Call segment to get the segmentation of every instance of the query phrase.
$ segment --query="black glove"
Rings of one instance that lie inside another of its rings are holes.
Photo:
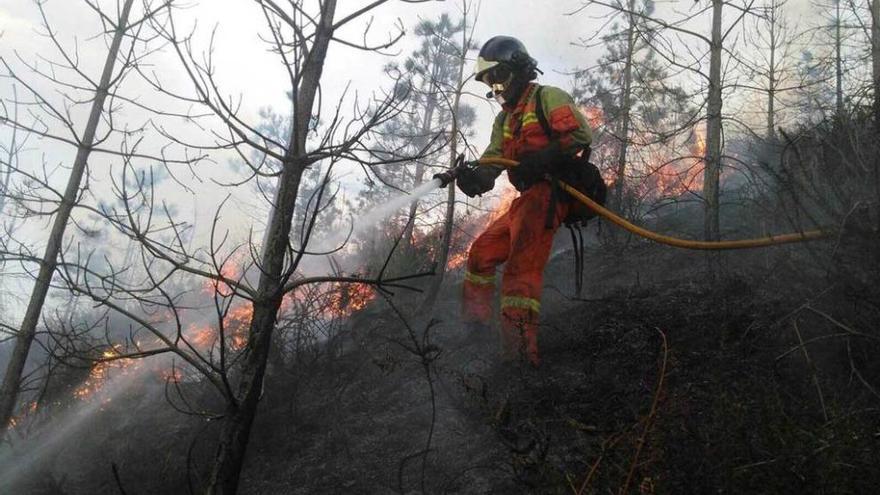
[[[529,185],[533,184],[543,179],[546,174],[555,174],[558,170],[560,165],[566,158],[562,152],[558,141],[553,141],[545,148],[531,153],[525,154],[520,157],[519,165],[515,168],[513,174],[517,182]]]
[[[433,175],[432,178],[441,182],[440,187],[444,188],[450,183],[455,180],[455,175],[454,170],[447,170],[447,171]]]
[[[477,166],[473,167],[465,167],[458,173],[456,182],[459,189],[466,195],[470,197],[474,197],[487,192],[494,188],[495,179],[498,175],[496,170],[490,166]]]

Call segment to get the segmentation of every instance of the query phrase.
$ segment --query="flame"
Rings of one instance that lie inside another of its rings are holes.
[[[173,367],[169,369],[160,370],[159,376],[163,381],[173,383],[180,383],[183,381],[184,377],[182,370],[176,367]]]
[[[693,151],[694,155],[702,157],[705,156],[707,147],[706,142],[706,131],[705,126],[700,126],[694,129],[695,142]]]
[[[106,350],[101,353],[101,358],[93,364],[86,379],[73,391],[73,396],[78,399],[83,400],[87,400],[98,395],[104,385],[112,370],[117,370],[123,373],[129,373],[141,367],[141,361],[130,358],[119,358],[121,346],[118,345]],[[103,402],[108,402],[110,398],[103,398]]]
[[[193,347],[202,350],[210,348],[215,340],[215,333],[213,328],[208,325],[198,325],[192,324],[186,333],[187,338]]]
[[[38,401],[31,401],[25,409],[20,415],[11,417],[7,423],[7,427],[10,431],[15,428],[20,424],[24,422],[25,419],[37,412],[38,406]]]
[[[706,151],[706,131],[705,126],[696,126],[693,132],[693,143],[689,146],[692,158],[676,161],[665,166],[662,177],[666,178],[658,186],[659,192],[666,196],[680,196],[688,192],[698,192],[702,190],[702,180]]]
[[[595,106],[583,106],[581,109],[582,114],[585,116],[589,124],[592,129],[597,129],[603,126],[605,122],[605,118],[603,110],[599,107]]]
[[[223,332],[227,340],[226,344],[233,350],[239,350],[245,347],[247,343],[247,335],[253,315],[253,305],[249,302],[242,302],[228,310],[222,321]],[[186,340],[197,350],[202,352],[209,351],[216,343],[220,335],[220,329],[208,324],[191,324],[185,333]]]
[[[330,303],[328,309],[324,312],[327,317],[343,317],[351,315],[354,312],[364,309],[371,300],[375,297],[375,293],[369,286],[361,284],[352,284],[334,283],[331,287]]]
[[[228,280],[237,280],[243,277],[245,269],[245,259],[248,254],[245,250],[237,250],[227,257],[222,263],[219,269],[219,275]],[[213,295],[217,294],[224,296],[231,294],[232,290],[227,283],[214,279],[206,279],[202,285],[202,291],[207,294]]]
[[[466,262],[468,257],[468,253],[465,249],[457,252],[450,254],[448,259],[447,266],[447,270],[453,270],[463,266]]]
[[[365,308],[376,296],[372,288],[364,284],[334,282],[305,287],[286,296],[282,301],[280,312],[290,311],[297,304],[315,301],[322,317],[328,319],[343,318]],[[124,351],[120,344],[102,352],[99,359],[92,365],[86,378],[73,392],[73,398],[80,400],[91,400],[98,396],[112,373],[129,373],[144,366],[144,360],[135,358],[120,358]],[[246,348],[253,314],[253,304],[249,301],[240,300],[229,307],[222,319],[222,328],[226,347],[234,352]],[[183,332],[184,340],[198,352],[211,353],[218,344],[221,326],[204,322],[193,322]],[[240,279],[246,268],[239,262],[244,256],[234,256],[220,267],[220,273],[228,279]],[[179,383],[187,378],[183,369],[169,365],[153,370],[158,378],[166,382]],[[222,298],[234,297],[228,285],[216,280],[207,280],[202,287],[203,292]],[[10,425],[20,424],[21,419],[12,419]],[[108,397],[102,397],[102,401],[110,401]]]
[[[489,214],[486,220],[483,224],[483,228],[500,218],[509,211],[513,202],[518,196],[518,192],[511,184],[507,183],[502,188],[499,198],[495,202],[494,210]]]
[[[455,231],[451,244],[447,264],[447,270],[458,269],[466,264],[470,247],[475,239],[485,228],[508,212],[514,200],[518,197],[519,193],[509,182],[505,181],[502,186],[499,194],[493,202],[492,210],[465,223]]]
[[[647,204],[665,198],[674,198],[702,190],[702,176],[706,151],[706,132],[705,123],[697,124],[687,136],[674,135],[658,141],[658,134],[645,130],[638,119],[634,119],[627,136],[630,145],[627,150],[625,184],[636,204]],[[585,105],[579,108],[594,132],[591,161],[599,166],[607,183],[612,184],[617,181],[617,161],[621,143],[618,136],[603,129],[610,126],[601,107]]]
[[[679,197],[688,193],[702,191],[702,179],[706,149],[705,126],[697,126],[685,142],[678,141],[668,144],[650,145],[631,147],[627,167],[628,185],[638,197],[649,200]],[[637,132],[631,139],[636,143],[651,141],[647,139],[640,141],[640,137]],[[686,145],[689,155],[682,158],[680,149]]]
[[[300,307],[307,306],[307,310],[318,313],[323,318],[329,320],[347,317],[356,312],[365,308],[376,296],[375,292],[368,284],[344,282],[333,282],[301,287],[286,297],[281,310],[283,312],[295,306]]]

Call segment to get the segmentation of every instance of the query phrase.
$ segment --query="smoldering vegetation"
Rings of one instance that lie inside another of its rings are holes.
[[[0,309],[0,360],[5,370],[0,399],[0,492],[18,494],[273,493],[874,493],[880,485],[880,158],[880,92],[878,36],[879,3],[818,6],[820,23],[799,29],[782,1],[743,5],[719,1],[696,3],[685,21],[649,1],[591,2],[563,19],[583,19],[600,12],[612,21],[587,39],[571,40],[599,58],[572,61],[571,95],[594,131],[592,157],[609,184],[609,208],[651,230],[686,240],[769,239],[792,232],[795,242],[756,249],[689,251],[653,243],[599,219],[585,226],[586,248],[578,253],[562,228],[545,271],[540,340],[543,367],[500,360],[497,335],[470,333],[458,317],[468,247],[476,235],[507,210],[516,193],[500,178],[494,195],[463,200],[454,188],[433,191],[432,175],[463,159],[479,158],[477,106],[467,73],[480,40],[475,4],[377,36],[367,15],[385,12],[381,1],[350,13],[338,2],[290,2],[294,15],[270,0],[252,5],[263,20],[258,53],[270,52],[285,83],[284,105],[252,111],[233,104],[204,34],[175,2],[122,0],[117,6],[89,3],[97,19],[91,48],[104,62],[103,78],[52,23],[51,3],[37,3],[45,39],[59,52],[49,73],[24,58],[0,64],[11,89],[0,92]],[[334,87],[323,72],[336,47],[384,56],[381,81],[370,81],[371,95]],[[364,39],[347,40],[340,27],[358,23]],[[415,48],[404,55],[386,53],[403,39]],[[10,280],[35,283],[33,293],[21,294]],[[585,291],[576,295],[576,272],[584,273]],[[823,239],[799,242],[806,231]]]
[[[665,247],[628,237],[608,238],[608,224],[591,226],[586,257],[586,293],[573,298],[573,252],[562,234],[546,274],[541,344],[546,366],[538,369],[498,361],[494,337],[467,334],[456,319],[461,272],[452,272],[431,319],[411,312],[419,298],[406,293],[377,297],[335,321],[331,338],[305,331],[301,321],[279,326],[278,352],[271,357],[241,481],[242,493],[601,493],[613,491],[656,493],[867,493],[880,483],[878,366],[880,306],[877,212],[869,201],[874,185],[847,168],[857,165],[858,157],[826,165],[818,151],[833,142],[853,142],[863,128],[838,122],[805,134],[784,149],[775,169],[767,171],[767,198],[730,209],[723,225],[740,235],[756,235],[779,220],[774,202],[798,201],[804,214],[841,227],[831,241],[716,254],[717,278],[706,279],[707,255]],[[15,440],[16,469],[3,469],[14,493],[116,493],[122,488],[140,493],[185,493],[205,482],[212,459],[216,422],[180,414],[180,396],[193,411],[218,407],[209,386],[200,380],[166,381],[141,377],[108,400],[70,408],[72,422],[61,412],[33,418],[33,434]],[[700,231],[695,208],[686,206],[652,218],[652,226],[685,235]],[[832,184],[829,174],[794,174],[787,170],[796,155],[809,156],[816,167],[840,167]],[[409,256],[394,269],[416,270]],[[38,459],[28,464],[27,452],[36,453]]]

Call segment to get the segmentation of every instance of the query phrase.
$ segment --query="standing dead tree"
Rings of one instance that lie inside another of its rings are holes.
[[[874,0],[870,2],[871,24],[871,48],[873,101],[873,113],[874,131],[880,143],[880,0]],[[877,197],[880,198],[880,155],[875,154],[873,162],[874,174],[874,184]],[[877,228],[880,228],[880,220],[878,220]]]
[[[410,164],[393,164],[383,167],[374,167],[371,171],[375,178],[368,176],[365,181],[366,187],[359,194],[360,200],[365,206],[382,202],[396,189],[409,189],[422,184],[430,177],[436,156],[446,148],[456,132],[469,128],[473,121],[474,111],[467,105],[461,105],[454,116],[451,101],[458,85],[460,60],[459,34],[469,31],[464,18],[443,14],[436,19],[423,19],[414,27],[414,34],[419,40],[418,48],[399,62],[390,63],[385,70],[392,77],[405,80],[411,88],[405,112],[382,128],[382,146],[391,154],[416,154],[423,150],[430,150],[423,159]],[[404,215],[392,223],[402,225],[401,256],[394,264],[404,271],[410,270],[415,265],[427,266],[431,262],[430,255],[442,248],[442,241],[437,246],[435,231],[442,229],[441,197],[446,195],[437,190],[434,194],[413,201]],[[384,250],[396,234],[385,228],[381,240],[374,237],[365,240],[371,245],[380,241],[379,250]]]
[[[738,83],[737,87],[757,94],[765,99],[766,125],[763,133],[766,140],[771,143],[777,139],[777,128],[783,120],[780,115],[780,103],[784,104],[786,95],[804,88],[806,83],[799,79],[796,69],[795,51],[798,46],[798,39],[802,34],[796,25],[792,26],[787,12],[785,0],[770,0],[756,9],[757,15],[747,37],[747,45],[750,49],[745,51],[740,59],[745,73],[745,82]],[[746,128],[749,123],[742,122]]]
[[[329,118],[322,118],[321,81],[329,46],[336,41],[352,49],[374,51],[392,46],[403,35],[402,31],[374,45],[365,40],[360,44],[342,39],[340,30],[386,2],[378,0],[348,14],[337,16],[337,0],[328,0],[312,6],[300,1],[257,0],[256,4],[266,21],[267,39],[288,79],[293,111],[291,130],[285,142],[279,142],[259,132],[258,126],[248,123],[247,116],[231,105],[216,79],[212,58],[197,56],[192,38],[180,32],[173,16],[156,27],[173,48],[191,83],[191,93],[176,93],[150,75],[144,74],[156,90],[185,102],[194,103],[208,109],[212,118],[221,123],[222,132],[213,133],[215,143],[208,145],[185,144],[204,149],[233,150],[248,164],[250,177],[271,176],[278,182],[263,246],[249,245],[250,267],[258,280],[251,285],[246,275],[232,277],[224,276],[219,251],[212,251],[211,260],[204,260],[213,270],[203,270],[189,252],[181,252],[179,244],[161,247],[143,236],[138,236],[152,255],[182,271],[213,279],[231,294],[245,298],[252,309],[239,356],[233,368],[228,365],[207,370],[226,400],[208,492],[227,494],[236,492],[251,429],[260,397],[278,314],[285,296],[308,284],[321,283],[354,283],[375,285],[379,288],[403,286],[403,280],[385,280],[383,270],[373,278],[336,274],[306,278],[300,271],[305,257],[310,255],[307,246],[320,213],[321,195],[329,182],[329,168],[343,160],[368,167],[387,162],[411,160],[412,156],[380,158],[369,142],[373,132],[399,112],[406,87],[396,87],[364,108],[354,104],[353,116],[347,120],[342,111],[345,94]],[[304,171],[322,162],[330,162],[323,186],[320,190],[297,243],[292,242],[290,232]],[[276,171],[246,159],[252,150],[278,161],[281,169]],[[166,134],[169,139],[178,140],[174,135]]]
[[[604,51],[595,66],[578,70],[575,74],[574,96],[585,105],[597,125],[594,131],[593,158],[598,165],[609,170],[614,176],[613,206],[618,212],[634,217],[653,208],[656,201],[678,200],[682,195],[691,191],[695,175],[689,163],[698,161],[690,156],[682,156],[679,146],[698,141],[696,123],[700,121],[701,109],[689,106],[693,96],[677,83],[674,74],[681,71],[671,66],[652,50],[650,42],[654,37],[655,26],[643,18],[654,13],[654,2],[633,1],[627,2],[627,10],[641,14],[620,13],[611,17],[614,21],[609,32],[580,40],[578,44],[586,48],[601,46]]]
[[[19,393],[22,374],[37,330],[53,277],[56,271],[73,210],[77,207],[82,196],[92,153],[117,153],[101,146],[122,136],[135,134],[138,130],[126,129],[113,119],[114,107],[106,102],[125,99],[118,93],[121,83],[144,54],[138,44],[148,41],[142,37],[145,22],[157,13],[149,1],[133,16],[135,1],[130,0],[120,3],[114,16],[96,2],[88,0],[84,3],[97,14],[109,39],[106,57],[99,79],[95,79],[87,73],[76,50],[67,49],[59,36],[50,26],[43,2],[36,2],[43,19],[44,34],[58,51],[59,61],[49,63],[50,70],[46,71],[39,65],[20,60],[37,78],[38,82],[25,80],[7,59],[0,59],[6,78],[12,80],[25,91],[26,95],[13,97],[15,101],[4,103],[2,111],[17,103],[39,109],[43,114],[32,124],[6,112],[0,114],[0,125],[8,126],[19,132],[27,132],[44,139],[70,146],[76,152],[64,191],[51,188],[48,176],[42,177],[21,167],[13,167],[11,173],[22,176],[51,192],[55,197],[42,203],[45,210],[33,214],[53,216],[52,225],[43,255],[36,261],[38,270],[24,316],[16,336],[15,345],[0,388],[0,437],[5,430],[13,413]],[[56,102],[38,87],[46,83],[62,94],[61,103]],[[86,123],[77,122],[74,111],[85,106],[89,107]],[[160,6],[168,7],[171,2],[163,1]],[[63,79],[70,73],[75,80]],[[32,257],[22,256],[29,261],[34,261]]]
[[[444,99],[451,117],[450,141],[448,145],[450,166],[453,166],[459,151],[459,141],[463,135],[468,122],[461,118],[463,106],[461,101],[465,83],[471,78],[465,76],[465,68],[468,61],[468,52],[476,46],[474,39],[474,29],[477,13],[470,2],[462,2],[462,28],[460,43],[454,44],[455,40],[444,40],[453,52],[457,63],[457,77],[450,82],[443,90]],[[432,279],[420,308],[419,312],[423,314],[429,314],[441,289],[449,260],[449,254],[452,244],[455,215],[456,187],[448,187],[445,212],[443,220],[443,231],[438,254],[435,260],[437,272]]]
[[[593,5],[600,6],[625,15],[634,16],[657,28],[654,38],[643,40],[671,66],[695,77],[706,87],[705,107],[706,137],[703,177],[702,198],[704,205],[704,238],[711,241],[720,239],[720,175],[723,163],[723,98],[725,82],[722,76],[723,69],[730,70],[730,63],[736,64],[736,57],[727,57],[727,66],[723,56],[732,52],[730,37],[744,18],[754,12],[754,0],[750,0],[740,3],[727,0],[711,0],[701,4],[692,12],[684,14],[673,20],[667,20],[632,9],[622,3],[591,0],[584,3],[584,9]],[[710,24],[709,34],[705,34],[699,24],[708,20]],[[725,6],[732,14],[732,20],[724,21]],[[703,68],[708,58],[708,72]]]
[[[10,280],[12,274],[7,268],[7,256],[3,255],[7,250],[10,240],[14,239],[16,230],[21,226],[21,220],[11,213],[14,208],[12,193],[14,170],[20,167],[20,158],[31,136],[29,133],[22,133],[13,125],[9,130],[8,140],[0,141],[0,216],[3,220],[0,224],[0,272],[2,280]],[[4,343],[16,336],[18,329],[14,328],[8,319],[7,294],[8,287],[0,287],[0,314],[4,315],[0,322],[0,343]],[[16,122],[20,120],[20,110],[19,105],[12,103],[11,109],[7,102],[0,100],[0,106],[4,115],[8,115]],[[12,100],[17,100],[17,87],[13,83],[12,88]]]

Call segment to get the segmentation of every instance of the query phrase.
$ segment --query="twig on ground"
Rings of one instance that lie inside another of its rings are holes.
[[[656,414],[665,379],[668,360],[668,345],[665,333],[661,330],[657,329],[662,339],[663,358],[660,369],[658,381],[649,413],[646,419],[644,428],[642,434],[637,443],[636,448],[627,477],[619,493],[623,494],[627,493],[629,486],[640,456],[642,449],[645,444]]]
[[[816,367],[811,359],[806,346],[804,342],[797,323],[797,318],[792,318],[792,326],[797,337],[803,354],[812,376],[812,380],[816,388],[824,419],[827,423],[829,419],[824,399],[824,395],[820,384],[818,378]]]
[[[625,482],[619,493],[626,493],[630,484],[642,450],[656,415],[667,372],[668,356],[668,342],[665,334],[662,330],[657,329],[662,339],[662,345],[663,355],[660,367],[658,382],[653,397],[649,413],[632,427],[634,429],[644,422],[643,431],[637,443],[636,448]],[[626,436],[627,432],[621,432],[606,439],[602,444],[602,451],[595,461],[591,464],[590,469],[577,491],[569,479],[569,484],[576,495],[582,495],[589,486],[607,452]]]
[[[847,352],[849,360],[850,366],[850,370],[873,395],[879,399],[880,399],[880,394],[874,386],[869,383],[857,369],[853,360],[851,347],[851,343],[850,339],[847,339]]]
[[[122,484],[118,469],[117,463],[111,463],[111,468],[113,473],[114,479],[121,495],[128,495],[124,488]]]

